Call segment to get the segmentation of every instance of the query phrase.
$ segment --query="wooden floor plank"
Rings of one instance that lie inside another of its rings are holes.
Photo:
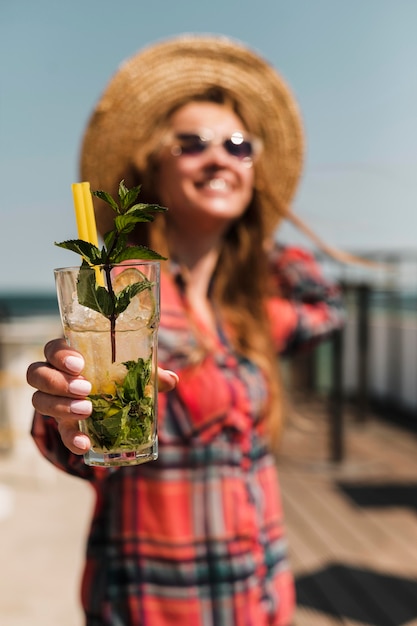
[[[329,485],[329,481],[310,480],[308,485],[305,476],[299,477],[287,477],[288,491],[284,496],[284,503],[293,498],[292,505],[295,513],[303,526],[304,532],[307,528],[313,533],[322,550],[325,543],[327,555],[348,559],[353,555],[360,556],[362,563],[379,563],[384,564],[386,555],[393,555],[396,562],[414,562],[417,575],[417,545],[412,541],[416,539],[416,521],[410,511],[372,511],[362,510],[349,504],[344,497]],[[406,528],[407,534],[403,535]]]
[[[291,559],[297,583],[298,606],[295,626],[336,626],[417,626],[417,436],[371,414],[365,424],[358,425],[352,415],[345,416],[345,460],[340,464],[329,462],[329,416],[326,405],[318,399],[306,402],[298,402],[286,428],[278,459],[278,463]]]

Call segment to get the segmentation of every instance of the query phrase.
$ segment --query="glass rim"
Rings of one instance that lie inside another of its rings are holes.
[[[126,267],[126,269],[133,266],[160,266],[160,260],[154,259],[155,260],[148,259],[150,260],[136,260],[128,261],[112,264],[110,264],[111,269],[112,268]],[[79,266],[66,266],[54,268],[53,271],[55,273],[60,273],[74,271],[79,271],[83,269],[103,269],[108,266],[102,265],[94,265],[87,267]]]

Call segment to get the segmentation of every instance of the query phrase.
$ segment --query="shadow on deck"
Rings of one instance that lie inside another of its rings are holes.
[[[327,405],[316,399],[304,397],[295,402],[285,432],[278,461],[292,565],[296,579],[297,599],[296,626],[332,626],[336,625],[409,626],[417,624],[417,437],[414,433],[371,415],[362,425],[346,410],[345,439],[346,455],[340,464],[329,461],[329,418]]]
[[[400,626],[409,622],[417,617],[417,581],[399,576],[385,575],[372,570],[334,563],[328,565],[323,569],[304,576],[299,576],[296,581],[296,587],[299,606],[309,608],[335,618],[343,619],[347,618],[363,624],[371,624],[377,626]]]

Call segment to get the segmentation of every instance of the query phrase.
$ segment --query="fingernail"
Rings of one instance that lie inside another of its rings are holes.
[[[83,436],[76,436],[73,442],[76,447],[80,449],[85,451],[89,449],[89,442],[87,438]]]
[[[173,378],[177,384],[179,381],[179,376],[174,372],[170,370],[165,370],[167,374],[169,374],[171,378]]]
[[[64,363],[65,367],[72,372],[77,374],[81,372],[84,367],[84,361],[82,357],[76,356],[69,356],[65,358]]]
[[[70,405],[71,412],[82,415],[90,415],[92,410],[92,405],[91,401],[87,400],[73,400]]]
[[[91,392],[92,386],[90,382],[84,379],[77,379],[71,381],[68,386],[69,391],[75,395],[86,396]]]

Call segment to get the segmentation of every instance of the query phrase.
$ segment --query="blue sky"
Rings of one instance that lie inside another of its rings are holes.
[[[1,193],[0,198],[2,270],[0,274],[0,290],[53,290],[53,268],[74,263],[74,255],[55,247],[53,242],[76,236],[70,184],[78,180],[77,163],[80,139],[93,105],[121,61],[150,42],[184,32],[219,33],[239,39],[260,52],[283,74],[295,92],[303,114],[307,145],[305,170],[293,208],[329,243],[355,251],[381,249],[393,250],[417,248],[417,36],[417,2],[413,0],[237,0],[212,0],[208,3],[191,0],[117,0],[72,0],[64,3],[53,0],[0,0],[0,161]],[[290,227],[283,227],[278,236],[288,241],[308,243]]]

